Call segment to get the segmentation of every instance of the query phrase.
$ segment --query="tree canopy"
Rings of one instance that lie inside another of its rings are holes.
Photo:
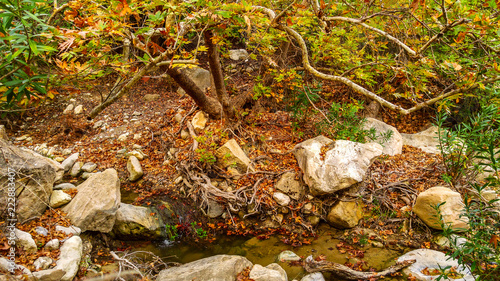
[[[89,81],[88,86],[107,75],[115,75],[116,83],[89,115],[93,117],[123,95],[141,79],[149,79],[153,71],[164,70],[163,77],[169,76],[191,96],[202,110],[214,116],[220,116],[220,112],[231,119],[236,118],[239,107],[251,98],[267,97],[281,103],[285,95],[294,95],[310,80],[327,80],[343,83],[356,92],[402,114],[407,114],[438,102],[440,108],[465,97],[482,95],[498,91],[499,71],[500,2],[494,0],[486,1],[413,0],[404,2],[388,0],[342,1],[271,1],[259,0],[237,1],[186,1],[76,0],[60,5],[56,1],[22,0],[1,0],[0,53],[0,91],[3,95],[2,107],[9,108],[13,105],[25,105],[44,97],[51,97],[58,92],[50,91],[59,85],[73,81]],[[221,58],[238,45],[244,46],[250,52],[249,59],[258,61],[261,67],[252,89],[243,93],[228,94]],[[213,79],[214,96],[207,95],[179,70],[196,65],[207,60]],[[404,100],[407,107],[403,108],[396,100]]]

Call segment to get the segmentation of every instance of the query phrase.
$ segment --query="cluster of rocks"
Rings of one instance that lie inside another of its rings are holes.
[[[70,105],[69,103],[63,112],[64,116],[65,115],[73,114],[78,115],[82,114],[84,111],[84,109],[82,105],[75,105],[76,100],[74,99],[70,99]]]

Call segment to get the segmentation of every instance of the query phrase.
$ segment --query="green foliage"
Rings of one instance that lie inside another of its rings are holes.
[[[168,238],[170,241],[174,241],[178,239],[179,238],[178,227],[179,226],[175,225],[166,224],[165,226],[165,230]]]
[[[362,143],[366,142],[366,137],[375,138],[375,129],[367,130],[362,127],[367,120],[358,116],[358,111],[363,109],[362,103],[352,102],[354,103],[337,103],[333,102],[327,115],[326,115],[329,122],[325,119],[316,124],[318,132],[326,135],[336,140],[338,139],[349,140]]]
[[[497,280],[500,272],[500,249],[498,244],[500,240],[500,216],[497,209],[497,198],[489,201],[483,199],[486,192],[498,193],[499,184],[498,180],[500,167],[499,166],[500,157],[498,147],[500,134],[499,129],[498,108],[495,104],[484,106],[476,115],[472,116],[469,121],[457,125],[454,130],[444,130],[443,124],[446,119],[446,114],[441,114],[436,118],[439,126],[439,137],[443,159],[448,173],[443,177],[456,187],[465,181],[472,193],[465,195],[464,202],[465,206],[463,216],[469,223],[469,228],[462,234],[467,240],[464,244],[458,245],[454,231],[442,222],[439,206],[436,206],[443,230],[443,235],[451,241],[453,248],[449,255],[458,260],[459,264],[467,267],[480,280]],[[487,171],[492,174],[481,184],[475,181],[473,176],[482,171]]]
[[[470,117],[470,120],[456,125],[454,129],[444,129],[445,122],[450,114],[446,112],[439,112],[436,119],[436,122],[439,128],[438,133],[441,151],[446,169],[445,179],[454,186],[458,185],[461,180],[472,180],[476,174],[484,170],[495,173],[498,177],[498,163],[500,159],[498,153],[497,147],[500,142],[500,128],[499,109],[496,105],[492,104],[491,105],[483,106],[478,113]]]
[[[42,72],[41,66],[47,63],[48,57],[52,52],[57,51],[48,42],[51,36],[51,27],[44,23],[44,18],[46,18],[50,9],[50,2],[43,0],[0,0],[0,109],[10,109],[19,105],[24,106],[29,104],[46,96],[52,98],[54,93],[48,92],[47,86],[49,75]]]
[[[199,227],[198,228],[199,224],[195,222],[191,222],[191,224],[190,224],[194,232],[199,239],[203,239],[207,238],[208,234],[207,233],[203,228]]]

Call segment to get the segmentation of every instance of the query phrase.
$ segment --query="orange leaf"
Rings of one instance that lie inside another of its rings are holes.
[[[493,235],[490,240],[489,243],[494,245],[495,247],[496,249],[497,247],[497,245],[500,240],[500,237],[496,235]]]

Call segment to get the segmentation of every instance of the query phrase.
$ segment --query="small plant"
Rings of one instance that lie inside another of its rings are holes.
[[[200,148],[196,150],[196,152],[198,156],[198,161],[205,163],[212,164],[216,162],[216,158],[213,153],[204,148]]]
[[[194,222],[191,222],[191,227],[192,227],[194,232],[198,238],[203,239],[207,238],[208,234],[207,233],[203,228],[199,227],[198,228],[198,223]]]
[[[361,118],[357,115],[359,110],[363,109],[362,103],[355,102],[351,104],[347,103],[337,103],[333,102],[327,115],[328,122],[326,119],[316,125],[318,132],[329,135],[331,138],[336,139],[348,140],[362,143],[366,142],[366,137],[375,139],[376,133],[374,129],[367,130],[363,128],[363,126],[367,119]]]
[[[165,226],[166,233],[170,241],[175,241],[179,236],[178,229],[177,225],[173,225],[167,224]]]

